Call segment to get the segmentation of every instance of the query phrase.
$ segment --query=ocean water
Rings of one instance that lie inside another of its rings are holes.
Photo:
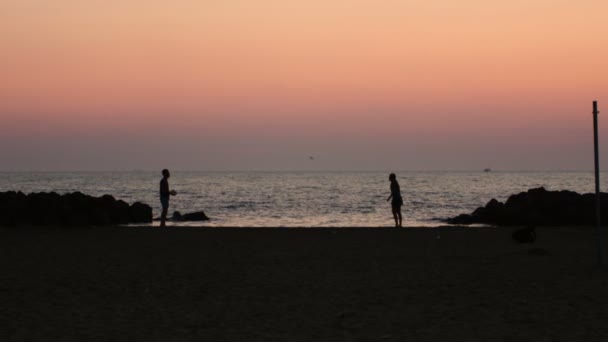
[[[241,226],[267,227],[389,227],[393,225],[390,204],[385,200],[389,195],[388,172],[187,172],[173,171],[170,180],[171,188],[179,193],[172,198],[169,211],[189,212],[203,210],[212,220],[202,225],[218,227]],[[509,195],[544,185],[548,190],[571,190],[583,193],[594,191],[593,172],[396,172],[404,196],[403,225],[429,227],[442,225],[441,219],[469,212],[495,198],[503,202]],[[160,172],[0,172],[0,191],[47,192],[52,191],[63,193],[78,191],[95,196],[108,194],[131,203],[140,201],[153,206],[155,218],[160,213],[159,190]],[[601,175],[601,189],[608,187],[608,173]]]

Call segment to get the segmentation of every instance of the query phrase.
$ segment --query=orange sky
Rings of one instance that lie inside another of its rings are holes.
[[[608,106],[608,2],[597,0],[426,1],[422,0],[316,0],[298,1],[282,0],[132,1],[4,0],[0,4],[0,112],[1,169],[108,169],[157,168],[169,162],[177,168],[208,169],[476,169],[488,166],[505,169],[589,169],[590,106],[593,98]],[[310,154],[324,155],[313,167],[302,157]]]

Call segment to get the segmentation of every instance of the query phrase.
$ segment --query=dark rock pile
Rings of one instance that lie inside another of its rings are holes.
[[[487,203],[485,207],[478,208],[471,214],[464,214],[448,219],[447,222],[451,224],[482,224],[505,225],[542,225],[546,226],[569,225],[595,225],[595,194],[581,194],[571,191],[548,191],[542,187],[529,190],[509,197],[505,204],[494,199]],[[608,224],[608,193],[602,193],[600,199],[602,216],[601,221]]]
[[[52,225],[67,226],[110,225],[138,223],[148,223],[152,221],[152,207],[139,202],[130,205],[109,195],[105,195],[101,197],[93,197],[77,192],[61,195],[54,192],[48,193],[36,193],[26,194],[12,191],[10,192],[0,192],[0,206],[2,213],[0,217],[0,226],[48,226]]]
[[[190,213],[182,214],[178,211],[173,212],[172,220],[175,221],[208,221],[209,219],[203,211],[201,211]]]

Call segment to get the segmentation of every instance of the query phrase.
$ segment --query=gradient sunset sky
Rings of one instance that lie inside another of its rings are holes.
[[[477,0],[298,0],[123,0],[1,0],[0,5],[0,170],[118,170],[171,168],[185,170],[479,170],[488,167],[498,170],[593,170],[591,101],[599,100],[601,142],[608,138],[608,0],[521,0],[499,1]],[[608,170],[608,145],[601,144],[602,167]]]

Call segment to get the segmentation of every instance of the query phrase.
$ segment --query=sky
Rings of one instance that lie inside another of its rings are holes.
[[[0,170],[153,170],[165,168],[184,170],[449,170],[593,170],[592,100],[608,113],[608,1],[598,0],[521,0],[499,1],[475,0],[172,0],[1,0],[0,11]],[[608,166],[608,123],[600,113],[600,161],[605,170]]]

